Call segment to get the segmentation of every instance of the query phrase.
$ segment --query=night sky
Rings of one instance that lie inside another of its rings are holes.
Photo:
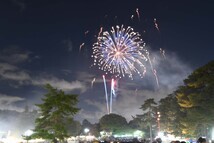
[[[105,96],[102,76],[106,72],[99,70],[97,66],[93,66],[92,51],[92,46],[96,41],[96,37],[100,31],[100,27],[103,27],[103,31],[109,31],[112,26],[121,25],[133,27],[135,31],[140,33],[150,54],[154,67],[157,72],[159,83],[159,87],[157,86],[155,78],[150,67],[148,65],[146,74],[143,79],[137,76],[132,80],[127,77],[116,79],[116,95],[113,99],[113,113],[119,114],[130,120],[131,116],[141,113],[140,107],[146,99],[153,98],[157,101],[162,98],[173,92],[192,71],[197,68],[204,65],[213,59],[214,51],[213,42],[214,26],[214,10],[212,1],[192,0],[187,1],[183,0],[167,0],[163,1],[155,0],[130,0],[122,1],[110,0],[106,1],[96,0],[80,0],[76,1],[66,0],[0,0],[0,109],[5,109],[23,111],[25,106],[29,106],[31,110],[36,109],[35,104],[41,103],[41,99],[46,92],[43,87],[44,84],[49,83],[55,87],[63,90],[67,93],[79,94],[79,102],[78,107],[82,109],[75,118],[79,120],[86,119],[93,123],[98,121],[99,118],[107,113],[106,109]],[[115,76],[110,74],[106,75],[108,91],[110,89],[110,79]],[[160,52],[160,48],[165,51],[165,56]],[[154,18],[158,25],[159,31],[155,26]],[[139,18],[136,12],[137,7],[139,11]],[[92,86],[91,81],[96,79]],[[85,44],[80,49],[81,43]]]

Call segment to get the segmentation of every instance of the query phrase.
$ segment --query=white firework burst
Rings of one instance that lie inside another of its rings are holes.
[[[145,44],[141,38],[140,39],[140,34],[136,32],[134,32],[133,28],[130,27],[124,28],[122,24],[121,28],[120,26],[112,27],[111,31],[110,32],[106,31],[102,32],[99,37],[98,35],[97,41],[93,46],[93,53],[92,57],[94,58],[94,65],[98,65],[100,69],[106,72],[106,73],[110,73],[115,75],[119,77],[127,75],[131,78],[133,78],[133,73],[137,73],[141,77],[143,77],[146,71],[146,67],[144,66],[144,62],[148,60],[147,56],[149,55],[148,51],[145,48]]]

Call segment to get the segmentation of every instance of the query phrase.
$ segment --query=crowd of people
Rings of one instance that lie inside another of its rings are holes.
[[[106,141],[100,141],[102,142],[98,141],[93,143],[150,143],[150,141],[148,140],[140,140],[136,138],[132,139],[120,139],[112,141],[108,141],[104,140]],[[183,141],[183,140],[181,141],[177,140],[169,142],[163,142],[161,138],[157,138],[153,141],[151,142],[154,143],[208,143],[206,139],[206,138],[201,137],[196,140],[198,141]]]
[[[200,136],[196,142],[197,143],[207,143],[206,138],[201,137]],[[171,143],[188,143],[185,141],[181,141],[177,140],[175,141],[171,141]],[[190,143],[194,143],[192,141],[188,141]]]

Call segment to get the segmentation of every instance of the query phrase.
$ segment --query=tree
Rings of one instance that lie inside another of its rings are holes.
[[[214,69],[214,61],[212,61],[207,64],[195,70],[192,74],[188,76],[188,78],[184,80],[184,85],[179,87],[177,91],[176,92],[176,97],[181,108],[185,116],[182,121],[182,123],[184,126],[183,131],[186,135],[193,136],[207,136],[207,134],[209,130],[214,123]]]
[[[133,129],[139,130],[142,129],[139,123],[140,123],[140,120],[137,118],[133,117],[133,119],[129,121],[128,126]]]
[[[154,101],[155,100],[151,98],[146,100],[145,100],[143,105],[141,105],[140,109],[142,109],[144,113],[145,114],[135,116],[139,119],[140,119],[141,123],[140,122],[141,126],[143,122],[143,125],[146,125],[143,127],[147,128],[145,127],[149,127],[150,141],[151,143],[153,139],[152,134],[153,134],[152,131],[152,125],[155,125],[156,121],[157,105],[158,104]]]
[[[68,125],[67,128],[69,136],[76,136],[80,134],[82,127],[79,121],[74,121]]]
[[[109,131],[113,133],[113,134],[115,133],[122,132],[122,131],[127,129],[128,128],[128,124],[125,118],[119,115],[115,114],[109,114],[107,115],[103,115],[105,116],[101,117],[100,122],[99,120],[101,130]]]
[[[64,91],[54,88],[49,84],[48,83],[45,87],[48,91],[49,92],[43,96],[46,96],[42,99],[43,103],[35,105],[39,108],[39,115],[40,115],[35,121],[35,127],[34,132],[32,136],[34,138],[38,138],[49,139],[53,141],[60,140],[60,142],[63,142],[66,137],[68,137],[67,127],[65,127],[73,121],[73,117],[79,110],[76,106],[78,102],[77,95],[67,94],[64,93]]]
[[[97,136],[97,138],[100,134],[100,124],[98,123],[96,123],[92,125],[90,129],[91,136],[92,135]]]
[[[84,130],[86,128],[91,128],[92,126],[92,124],[86,119],[85,118],[82,122],[82,130]]]
[[[181,136],[182,134],[182,129],[181,131],[182,126],[180,121],[183,116],[182,112],[180,110],[179,104],[177,102],[177,98],[176,100],[175,94],[169,94],[168,96],[164,98],[159,101],[158,112],[159,112],[161,117],[160,118],[159,123],[160,121],[160,127],[161,131],[168,132],[166,133],[172,134],[177,136]]]
[[[87,127],[89,129],[89,133],[90,135],[99,136],[100,134],[100,127],[99,123],[95,123],[95,124],[90,123],[87,119],[84,119],[82,122],[82,133],[84,133],[84,131]]]

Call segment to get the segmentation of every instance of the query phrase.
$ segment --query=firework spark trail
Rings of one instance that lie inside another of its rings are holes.
[[[85,37],[89,32],[89,31],[88,29],[85,33]]]
[[[107,112],[109,115],[109,107],[108,98],[107,89],[105,77],[103,74],[103,79],[105,91],[106,101]]]
[[[139,10],[140,9],[136,8],[136,12],[138,17],[139,22],[140,21],[140,17]]]
[[[155,28],[160,32],[158,24],[156,18],[154,18],[154,20]]]
[[[156,70],[154,69],[153,71],[156,81],[158,88],[159,86],[159,80],[158,79]]]
[[[164,51],[161,47],[160,50],[160,52],[162,55],[165,60],[166,58],[165,53],[165,49]]]
[[[99,38],[103,30],[103,27],[100,27],[100,30],[98,34],[98,36]]]
[[[82,43],[79,48],[79,50],[80,52],[85,43]]]
[[[112,79],[111,82],[111,89],[110,102],[110,113],[112,113],[112,100],[114,92],[114,79]]]
[[[143,62],[148,60],[144,53],[145,53],[149,52],[145,49],[145,44],[140,37],[139,33],[133,31],[133,28],[129,27],[125,29],[122,24],[121,28],[120,26],[112,27],[111,32],[105,31],[97,38],[97,43],[94,43],[93,48],[93,53],[92,57],[94,58],[94,65],[98,65],[100,69],[108,73],[115,74],[117,78],[118,77],[123,77],[127,75],[131,78],[133,77],[133,73],[137,73],[141,78],[143,77],[146,71],[146,67],[144,66]]]
[[[153,68],[153,65],[149,56],[149,53],[147,53],[147,56],[152,70],[153,74],[154,74],[157,85],[159,88],[159,83],[156,70]]]
[[[118,88],[117,81],[115,79],[114,82],[113,93],[114,97],[118,96],[116,94],[118,90]]]
[[[133,20],[134,16],[135,15],[131,15],[131,19]]]
[[[91,82],[91,88],[93,88],[93,85],[96,79],[97,78],[93,78],[93,80]]]

